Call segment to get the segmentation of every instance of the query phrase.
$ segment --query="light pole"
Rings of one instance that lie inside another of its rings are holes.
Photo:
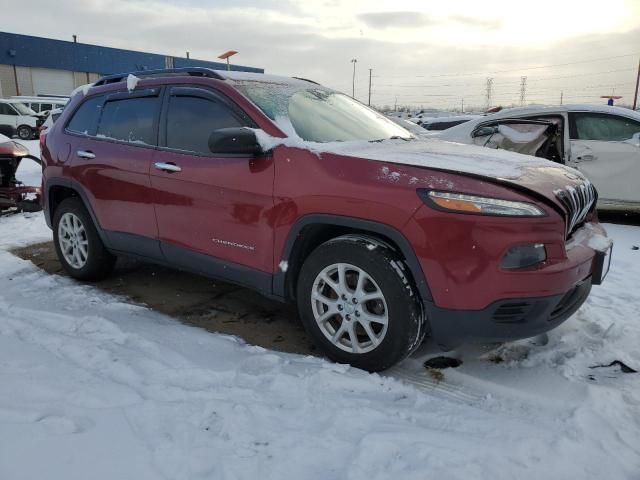
[[[238,53],[237,51],[230,50],[218,56],[219,59],[223,59],[226,60],[227,68],[228,71],[231,70],[230,67],[229,57],[230,57]]]
[[[353,69],[352,88],[352,98],[355,98],[355,76],[357,59],[353,58],[352,60],[351,58],[351,63],[353,63]]]

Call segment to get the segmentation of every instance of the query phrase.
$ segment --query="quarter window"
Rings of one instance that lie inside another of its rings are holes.
[[[77,133],[88,135],[95,135],[96,130],[99,117],[102,110],[102,105],[104,100],[104,96],[96,96],[88,99],[76,110],[67,126],[67,130]]]
[[[632,138],[634,134],[640,132],[640,122],[619,116],[605,114],[589,113],[571,113],[571,138],[579,140],[618,141],[624,141]]]
[[[167,114],[167,124],[166,147],[200,154],[211,155],[208,145],[209,136],[216,129],[249,126],[249,122],[238,115],[232,108],[210,92],[201,89],[189,88],[175,88],[170,97]]]

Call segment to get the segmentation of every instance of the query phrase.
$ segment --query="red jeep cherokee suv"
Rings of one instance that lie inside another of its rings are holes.
[[[96,280],[110,273],[117,255],[132,256],[240,284],[282,301],[296,301],[305,328],[328,357],[372,371],[384,369],[406,357],[428,334],[445,349],[470,340],[493,341],[529,337],[554,328],[575,312],[608,271],[611,243],[595,218],[595,188],[577,171],[543,160],[511,153],[418,138],[352,98],[303,79],[201,69],[175,69],[105,77],[75,94],[61,116],[41,141],[44,165],[43,203],[61,264],[75,279]]]

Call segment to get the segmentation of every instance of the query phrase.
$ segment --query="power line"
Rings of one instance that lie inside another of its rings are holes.
[[[631,53],[613,56],[603,57],[563,63],[518,68],[502,70],[464,73],[429,75],[410,75],[390,76],[386,78],[422,78],[429,77],[433,78],[450,77],[470,76],[479,75],[496,74],[514,72],[520,72],[526,70],[533,70],[546,68],[559,67],[581,64],[603,61],[613,60],[614,59],[636,56],[640,53],[638,52]]]

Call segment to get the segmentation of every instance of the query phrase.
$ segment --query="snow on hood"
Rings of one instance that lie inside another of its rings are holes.
[[[330,153],[392,163],[445,170],[458,173],[465,173],[509,180],[519,179],[534,169],[543,169],[550,174],[555,170],[559,173],[569,172],[583,180],[583,175],[573,169],[543,159],[501,150],[488,149],[476,146],[444,141],[436,137],[421,137],[409,140],[386,140],[377,142],[361,141],[333,142],[325,143],[307,142],[298,137],[286,117],[276,119],[276,123],[289,136],[285,138],[272,137],[260,129],[255,130],[257,139],[264,151],[270,150],[280,145],[307,149],[317,154]]]

